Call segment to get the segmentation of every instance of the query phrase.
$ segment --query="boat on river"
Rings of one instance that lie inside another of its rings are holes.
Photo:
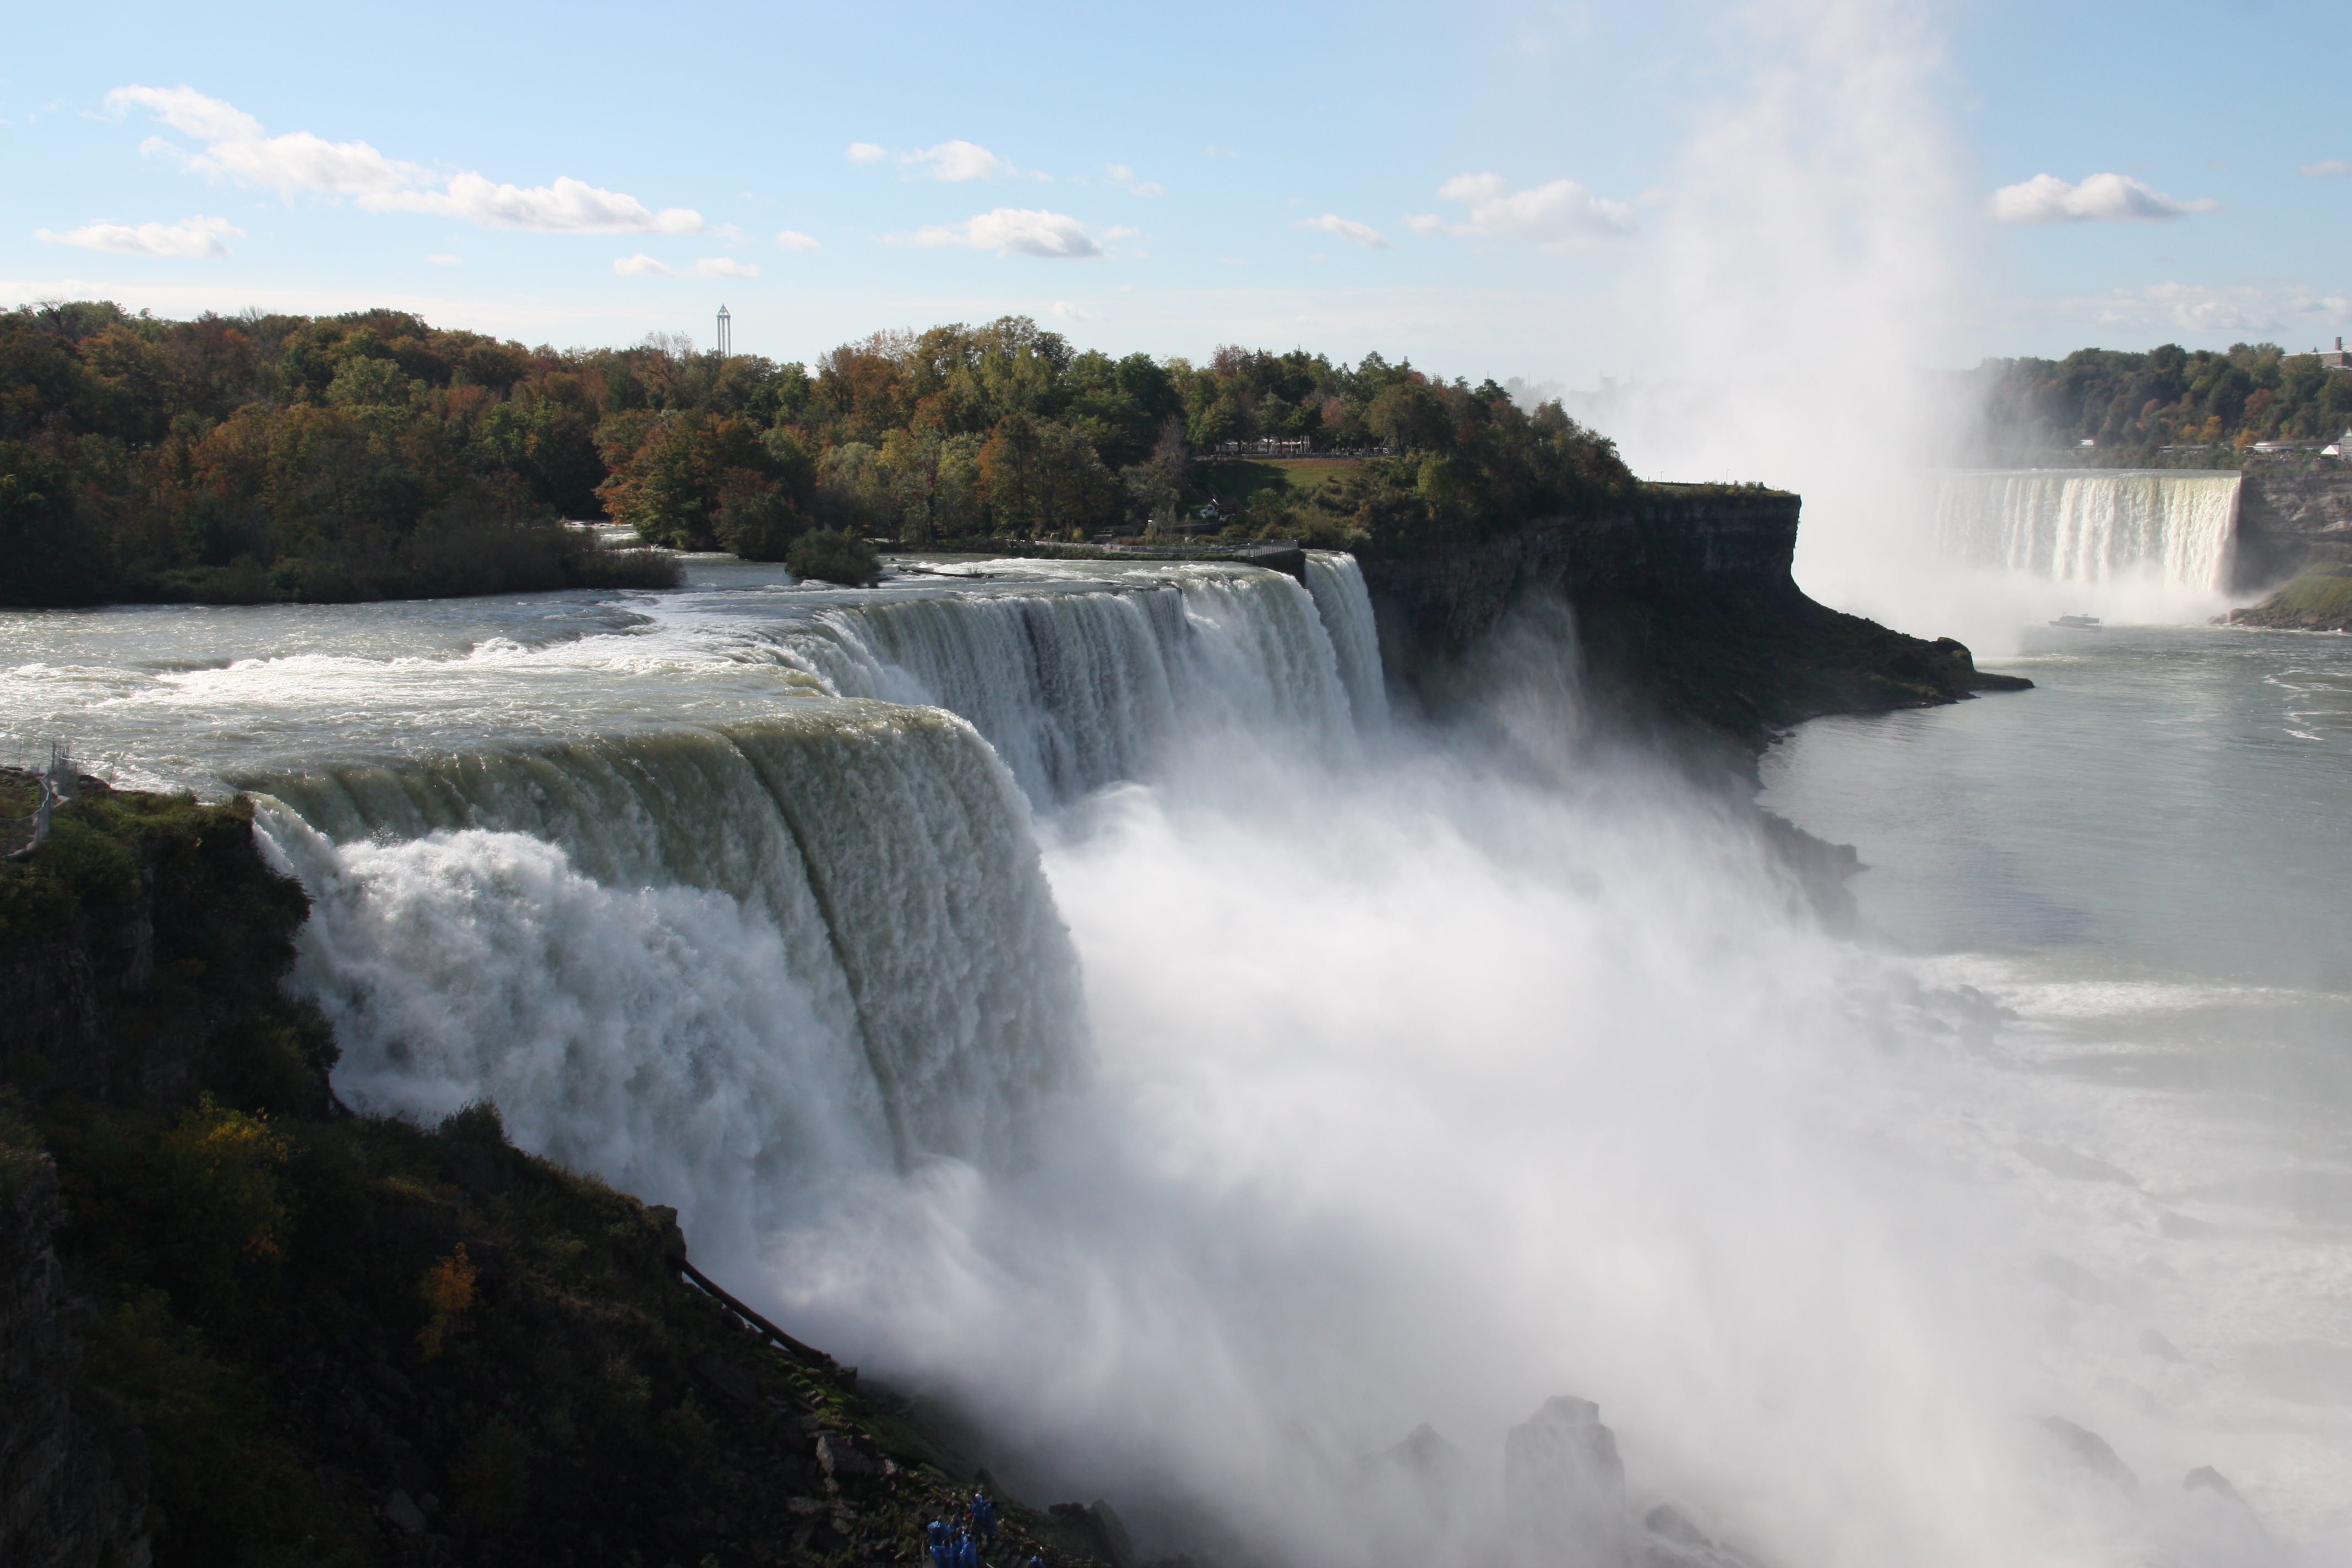
[[[2079,615],[2068,615],[2053,619],[2047,623],[2051,626],[2067,629],[2093,631],[2103,630],[2103,625],[2100,617]]]

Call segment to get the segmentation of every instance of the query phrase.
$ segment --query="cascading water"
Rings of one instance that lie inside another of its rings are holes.
[[[346,1046],[338,1083],[364,1102],[435,1116],[480,1096],[497,1100],[536,1147],[695,1206],[731,1211],[758,1184],[819,1171],[884,1168],[934,1154],[992,1163],[1017,1151],[1031,1110],[1078,1068],[1083,1026],[1074,961],[1011,780],[968,724],[935,710],[854,701],[801,703],[779,719],[406,763],[342,767],[242,781],[270,797],[264,826],[316,900],[299,981],[320,999]]]
[[[496,1100],[527,1144],[679,1205],[705,1237],[747,1238],[768,1193],[942,1156],[991,1167],[1017,1163],[1040,1103],[1083,1071],[1085,1022],[1070,942],[1042,877],[1019,784],[1044,807],[1147,771],[1173,738],[1241,727],[1339,744],[1353,737],[1349,683],[1379,698],[1361,579],[1326,560],[1321,602],[1280,574],[1219,567],[1154,567],[1108,576],[1029,567],[949,585],[915,580],[895,593],[670,600],[646,628],[469,658],[464,748],[320,766],[228,768],[224,780],[264,796],[263,829],[317,900],[298,982],[320,997],[346,1047],[337,1082],[359,1102],[432,1118],[478,1097]],[[494,716],[528,685],[586,663],[678,691],[681,718],[727,694],[712,721],[681,724],[628,702],[603,734],[496,742]],[[423,672],[397,662],[305,671],[342,702],[368,705],[347,683],[414,685]],[[663,665],[620,648],[646,640],[667,650]],[[236,669],[198,682],[216,702]],[[1349,661],[1336,655],[1327,616],[1342,630]]]
[[[1062,592],[1032,581],[1018,591],[911,596],[833,605],[779,637],[790,654],[841,694],[945,707],[971,721],[1040,806],[1066,802],[1116,780],[1148,776],[1171,737],[1216,726],[1266,727],[1333,743],[1353,732],[1350,704],[1384,706],[1360,575],[1349,598],[1349,557],[1345,570],[1322,562],[1329,590],[1312,598],[1286,575],[1221,568],[1160,568],[1129,584],[1072,575]]]
[[[2224,591],[2236,527],[2241,476],[2235,473],[2179,470],[2025,471],[1948,474],[1937,480],[1936,539],[1942,555],[1971,566],[2004,570],[2060,583],[2086,584],[2135,584],[2206,595]]]
[[[1351,553],[1310,551],[1307,555],[1307,584],[1332,643],[1342,679],[1359,724],[1374,727],[1385,721],[1389,711],[1374,616],[1360,564]]]

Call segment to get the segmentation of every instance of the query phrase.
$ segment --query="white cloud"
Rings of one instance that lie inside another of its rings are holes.
[[[1390,241],[1375,229],[1365,224],[1328,213],[1317,217],[1298,220],[1294,226],[1328,233],[1366,248],[1389,248]]]
[[[1555,255],[1580,251],[1635,231],[1631,205],[1600,197],[1575,181],[1563,179],[1514,192],[1503,176],[1489,173],[1457,174],[1440,187],[1438,195],[1468,207],[1467,222],[1450,224],[1431,214],[1408,217],[1408,226],[1423,236],[1443,233],[1522,240]]]
[[[964,140],[952,140],[928,149],[901,155],[900,163],[923,170],[932,179],[945,183],[976,179],[992,179],[1001,176],[1017,177],[1020,172],[1016,166],[982,147]]]
[[[1145,197],[1155,197],[1166,195],[1166,187],[1158,182],[1141,181],[1131,167],[1123,164],[1112,163],[1106,166],[1106,171],[1111,180],[1125,189],[1129,195]]]
[[[698,232],[706,227],[700,214],[679,207],[653,212],[635,198],[563,175],[550,185],[525,187],[494,183],[478,173],[462,173],[443,180],[420,165],[389,158],[364,142],[331,142],[306,131],[268,137],[257,120],[229,104],[184,87],[170,89],[129,85],[109,93],[106,105],[116,114],[134,106],[148,109],[166,126],[205,142],[193,153],[161,137],[150,137],[142,150],[177,157],[191,170],[246,185],[268,187],[289,198],[297,190],[352,196],[366,210],[415,212],[458,217],[484,226],[552,232]]]
[[[2065,302],[2067,307],[2084,310],[2103,325],[2143,331],[2178,331],[2189,333],[2283,333],[2316,323],[2324,330],[2352,312],[2352,298],[2296,284],[2215,286],[2168,282],[2140,289],[2116,289],[2105,294]]]
[[[2305,163],[2299,166],[2299,173],[2305,177],[2319,177],[2342,176],[2352,173],[2352,164],[2340,158],[2333,158],[2316,162]]]
[[[853,163],[868,163],[882,161],[887,155],[886,150],[878,144],[864,142],[850,143],[845,153]]]
[[[1052,313],[1059,319],[1074,321],[1085,321],[1097,319],[1095,314],[1066,301],[1055,301],[1051,308]]]
[[[775,242],[780,248],[791,251],[811,251],[821,248],[820,242],[806,234],[788,229],[777,233]]]
[[[1086,258],[1102,256],[1101,247],[1076,218],[1046,211],[1000,207],[969,219],[962,225],[928,226],[915,234],[914,243],[929,247],[962,247],[996,251],[1001,256],[1015,254],[1043,258]]]
[[[458,217],[482,226],[551,232],[604,233],[653,232],[674,234],[698,232],[706,226],[700,214],[688,209],[669,208],[655,214],[633,196],[596,187],[566,175],[549,185],[525,188],[508,184],[495,184],[477,173],[454,175],[444,191],[409,190],[378,193],[360,197],[359,205],[372,211],[408,211]]]
[[[163,138],[150,137],[142,151],[178,157],[187,167],[214,177],[225,177],[242,184],[271,187],[285,195],[300,189],[353,195],[393,190],[425,180],[427,173],[416,165],[392,160],[364,142],[331,142],[307,132],[266,137],[258,121],[233,106],[186,88],[162,89],[131,86],[113,89],[105,100],[109,110],[119,115],[133,106],[147,108],[167,126],[206,142],[203,151],[191,153]]]
[[[695,276],[709,278],[749,279],[760,277],[761,269],[757,266],[724,257],[699,258],[684,272],[647,254],[639,253],[615,260],[612,264],[614,273],[625,277],[667,277]]]
[[[121,87],[110,92],[105,101],[108,112],[118,115],[132,105],[149,108],[164,123],[187,134],[210,141],[259,140],[263,131],[258,121],[224,101],[203,95],[184,85],[176,89],[159,89],[138,86]]]
[[[2120,222],[2151,222],[2176,219],[2189,214],[2221,210],[2220,203],[2204,199],[2183,202],[2156,191],[2138,180],[2113,173],[2099,173],[2074,184],[2048,174],[1996,190],[1991,199],[1991,213],[2000,222],[2021,225],[2088,221]]]
[[[217,258],[230,254],[223,237],[244,237],[244,231],[222,218],[197,216],[174,226],[153,222],[134,226],[98,222],[58,234],[43,227],[34,232],[44,242],[100,250],[119,254],[184,258]]]
[[[444,253],[435,253],[427,256],[425,259],[430,263],[439,266],[457,266],[462,264],[462,258],[455,254]]]

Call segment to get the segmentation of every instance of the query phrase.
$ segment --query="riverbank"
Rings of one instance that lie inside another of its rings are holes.
[[[2230,625],[2273,629],[2352,633],[2352,563],[2326,562],[2312,565],[2257,605],[2233,610],[2229,616]]]

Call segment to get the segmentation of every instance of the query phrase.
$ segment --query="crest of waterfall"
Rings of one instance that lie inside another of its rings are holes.
[[[1360,688],[1378,700],[1377,647],[1368,647],[1370,608],[1349,557],[1324,595],[1312,596],[1287,575],[1220,567],[1159,569],[1129,584],[1080,578],[1023,584],[1019,591],[865,599],[833,605],[778,634],[785,648],[841,694],[942,707],[969,720],[995,749],[1035,805],[1050,807],[1117,780],[1145,778],[1173,738],[1225,724],[1259,725],[1328,744],[1345,743],[1354,735],[1353,701]]]
[[[707,1213],[813,1173],[885,1169],[936,1153],[991,1163],[1018,1152],[1029,1109],[1078,1068],[1084,1027],[1075,955],[1044,880],[1024,801],[971,726],[935,709],[820,699],[768,720],[380,766],[357,764],[243,781],[266,795],[263,830],[315,899],[296,983],[319,998],[345,1046],[336,1082],[365,1104],[434,1116],[476,1098],[494,1099],[527,1145]]]
[[[1341,677],[1359,728],[1374,728],[1386,721],[1389,710],[1374,616],[1360,564],[1351,553],[1310,551],[1306,557],[1307,585],[1333,647]]]
[[[1940,553],[1970,565],[2017,572],[2061,583],[2101,584],[2135,581],[2206,595],[2224,591],[2237,521],[2241,476],[2233,472],[2172,470],[2027,471],[1946,474],[1937,482],[1936,532]]]

